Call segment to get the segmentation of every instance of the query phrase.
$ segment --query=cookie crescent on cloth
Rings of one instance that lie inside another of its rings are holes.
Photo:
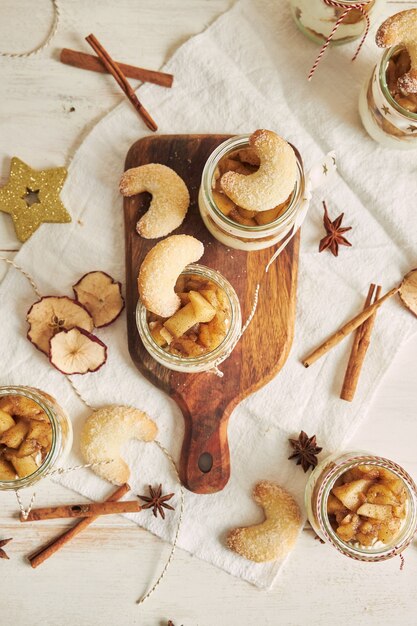
[[[263,523],[248,527],[238,528],[230,531],[227,540],[227,544],[230,549],[247,559],[256,562],[267,562],[285,558],[294,546],[301,527],[301,514],[298,505],[292,496],[284,489],[277,484],[269,481],[262,481],[255,486],[253,493],[253,498],[264,510],[266,519]]]
[[[133,407],[112,405],[104,407],[93,412],[87,419],[81,433],[80,448],[86,463],[91,464],[107,461],[113,462],[96,465],[90,468],[99,476],[116,485],[121,485],[127,482],[130,476],[130,470],[127,464],[121,456],[121,449],[124,444],[131,439],[136,439],[146,442],[153,441],[157,434],[157,426],[145,413]]]

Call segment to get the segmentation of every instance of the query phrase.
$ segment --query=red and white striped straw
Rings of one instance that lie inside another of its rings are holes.
[[[365,11],[365,7],[373,1],[371,0],[365,0],[354,4],[350,3],[348,4],[334,0],[322,0],[325,4],[332,7],[345,9],[335,24],[331,32],[319,53],[316,60],[309,73],[308,78],[309,82],[311,80],[320,62],[336,32],[348,14],[353,10],[358,10],[364,16],[366,23],[366,27],[365,32],[357,49],[352,59],[353,62],[357,57],[365,41],[370,29],[370,21],[368,13]]]

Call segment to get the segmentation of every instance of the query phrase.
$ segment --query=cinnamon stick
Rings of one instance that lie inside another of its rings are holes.
[[[86,40],[101,60],[107,71],[113,76],[120,87],[146,124],[154,133],[158,129],[157,125],[147,110],[143,107],[129,83],[120,68],[110,56],[93,34],[88,35]]]
[[[105,515],[126,513],[139,512],[142,508],[137,500],[132,501],[95,503],[87,504],[63,505],[53,507],[49,507],[34,509],[30,511],[29,515],[25,516],[21,513],[20,522],[40,521],[53,519],[76,518],[82,518],[95,517]]]
[[[174,76],[170,74],[134,66],[116,61],[117,64],[126,77],[131,78],[169,88],[172,87]],[[100,58],[89,54],[77,51],[71,49],[63,48],[60,54],[60,61],[65,64],[82,69],[103,73],[108,73],[108,71]]]
[[[64,546],[93,523],[98,517],[97,515],[96,517],[84,518],[71,528],[67,530],[50,542],[30,555],[28,559],[33,569],[36,568],[57,552]],[[131,490],[127,483],[121,486],[106,499],[105,502],[115,502],[119,500]]]
[[[362,325],[369,317],[373,315],[380,306],[399,291],[400,285],[392,289],[383,296],[377,300],[371,305],[344,325],[302,361],[304,366],[307,368],[320,358],[352,332]]]
[[[371,316],[357,329],[342,388],[341,395],[341,399],[349,402],[353,400],[355,395],[357,386],[362,368],[369,345],[372,332],[376,317],[376,312]],[[368,295],[365,304],[365,309],[371,304],[373,300],[378,300],[382,287],[372,284],[369,289]]]

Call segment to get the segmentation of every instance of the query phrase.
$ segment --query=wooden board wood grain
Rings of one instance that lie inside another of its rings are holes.
[[[181,456],[180,471],[182,481],[187,488],[198,493],[213,493],[225,487],[230,475],[230,457],[227,436],[227,426],[230,415],[239,402],[271,380],[284,365],[291,347],[294,329],[299,243],[298,232],[266,274],[264,269],[276,248],[247,252],[227,248],[212,237],[203,224],[198,209],[198,193],[203,167],[210,153],[229,136],[222,135],[167,135],[146,137],[135,143],[128,152],[125,169],[153,162],[162,163],[172,168],[185,180],[190,192],[191,204],[185,221],[175,233],[192,234],[205,244],[205,253],[199,263],[212,267],[222,273],[234,286],[241,304],[243,322],[247,319],[252,307],[256,284],[261,284],[258,308],[253,321],[229,358],[221,364],[222,379],[211,373],[187,374],[174,372],[158,364],[144,349],[136,327],[135,312],[138,298],[137,275],[143,258],[156,241],[143,239],[135,231],[136,222],[149,206],[149,194],[144,194],[124,199],[126,258],[126,302],[129,350],[132,358],[139,371],[158,387],[167,392],[181,408],[185,421],[185,433]],[[208,472],[200,469],[203,453],[212,463]]]

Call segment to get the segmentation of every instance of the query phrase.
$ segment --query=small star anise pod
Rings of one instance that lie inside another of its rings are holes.
[[[174,496],[174,493],[162,495],[162,485],[160,484],[158,488],[154,490],[150,485],[148,486],[149,490],[150,496],[141,495],[137,496],[146,503],[142,505],[142,509],[153,509],[153,515],[157,518],[159,512],[162,518],[165,519],[165,514],[163,509],[176,510],[166,502]]]
[[[319,253],[328,248],[337,258],[339,249],[339,245],[352,246],[352,245],[342,234],[352,229],[352,227],[341,227],[342,221],[345,213],[343,213],[333,221],[330,220],[326,204],[323,200],[324,213],[323,222],[327,235],[321,239],[319,246]]]
[[[0,540],[0,559],[5,559],[9,560],[9,556],[6,553],[2,548],[7,545],[11,540],[12,542],[12,538],[8,538],[10,539]]]
[[[321,447],[317,446],[316,440],[316,436],[309,437],[303,430],[297,439],[288,439],[294,450],[293,454],[287,459],[296,459],[296,464],[302,466],[304,473],[308,471],[310,467],[317,467],[317,455],[322,451]]]

